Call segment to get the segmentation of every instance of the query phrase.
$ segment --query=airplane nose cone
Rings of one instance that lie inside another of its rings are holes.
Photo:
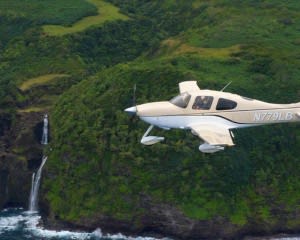
[[[135,115],[137,111],[137,110],[136,106],[134,106],[129,108],[128,108],[124,110],[127,114],[131,115]]]

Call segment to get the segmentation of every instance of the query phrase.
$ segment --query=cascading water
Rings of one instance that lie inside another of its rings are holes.
[[[32,179],[32,186],[30,194],[29,203],[29,211],[37,211],[38,209],[38,194],[40,183],[41,176],[42,172],[42,169],[47,160],[47,156],[43,156],[42,162],[36,174],[34,173],[33,172]]]
[[[43,127],[43,132],[42,137],[41,144],[46,145],[48,144],[48,116],[46,113],[44,116],[43,124],[44,122]]]
[[[31,188],[29,200],[29,207],[28,207],[30,211],[34,211],[30,208],[32,208],[31,205],[33,204],[30,204],[34,201],[32,200],[34,193],[34,187],[35,177],[35,173],[32,174],[32,179]]]
[[[41,165],[40,166],[36,174],[34,173],[33,172],[32,179],[32,185],[30,193],[29,204],[29,211],[37,211],[38,209],[38,194],[40,183],[41,176],[43,167],[45,163],[47,160],[47,156],[43,156]],[[41,144],[46,145],[48,144],[48,115],[46,114],[44,115],[43,124],[43,130]]]

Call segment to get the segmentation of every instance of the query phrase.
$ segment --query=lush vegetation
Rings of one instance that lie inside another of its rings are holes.
[[[79,0],[67,0],[62,2],[58,0],[46,1],[22,0],[12,0],[8,1],[4,0],[0,0],[0,16],[6,16],[13,20],[17,18],[23,18],[28,19],[33,22],[40,24],[58,24],[69,25],[86,16],[93,15],[97,15],[97,8],[91,3],[87,1]]]
[[[51,143],[48,150],[47,172],[43,189],[52,214],[64,220],[75,221],[84,216],[92,216],[101,213],[120,219],[131,219],[144,213],[147,209],[139,208],[142,195],[150,196],[156,203],[170,203],[194,219],[211,219],[222,216],[242,226],[250,222],[274,225],[280,220],[282,214],[287,216],[287,226],[292,228],[300,222],[292,218],[295,211],[299,211],[300,189],[300,177],[297,170],[300,166],[300,134],[299,125],[270,126],[253,129],[235,130],[235,147],[213,155],[202,154],[198,151],[199,139],[188,132],[155,130],[158,135],[164,135],[167,141],[150,147],[140,146],[139,141],[147,127],[145,123],[129,117],[122,110],[132,104],[132,86],[137,83],[137,103],[168,99],[178,93],[178,82],[197,78],[200,88],[222,89],[229,81],[234,81],[228,90],[245,96],[278,103],[299,102],[300,51],[299,14],[300,4],[293,1],[230,1],[224,0],[202,1],[173,1],[109,0],[130,19],[126,21],[114,21],[76,33],[59,36],[47,36],[39,26],[45,22],[32,23],[25,13],[18,15],[18,19],[26,19],[16,33],[2,39],[3,43],[0,49],[0,107],[12,108],[30,102],[22,111],[29,112],[51,106]],[[56,81],[39,76],[65,76]],[[16,86],[27,86],[30,91],[19,92]],[[76,16],[87,16],[86,7],[82,7],[82,12]],[[62,21],[54,24],[70,24]],[[3,27],[0,22],[0,32]]]
[[[209,219],[219,216],[228,217],[233,223],[244,225],[249,221],[266,222],[272,225],[279,219],[273,213],[277,206],[282,206],[288,214],[294,211],[299,197],[299,176],[296,170],[299,165],[299,129],[295,126],[272,126],[235,131],[237,147],[212,155],[205,155],[198,152],[197,147],[200,141],[190,134],[177,131],[157,133],[166,135],[167,141],[149,148],[138,145],[139,140],[147,126],[139,121],[127,117],[123,112],[124,108],[131,105],[132,87],[136,82],[138,87],[137,94],[139,103],[170,98],[178,92],[177,82],[189,79],[198,79],[199,87],[221,89],[227,82],[233,81],[230,91],[268,101],[279,102],[299,102],[299,68],[299,59],[295,56],[299,54],[297,26],[298,14],[289,4],[285,5],[287,13],[283,13],[280,9],[281,5],[253,2],[236,4],[223,1],[195,2],[182,1],[177,7],[167,0],[161,9],[155,3],[141,2],[111,1],[118,5],[127,15],[148,17],[154,26],[160,26],[160,34],[166,40],[152,46],[145,54],[129,64],[120,64],[112,68],[101,71],[93,77],[82,82],[63,95],[56,106],[52,116],[53,124],[60,127],[53,130],[53,141],[48,170],[57,177],[47,182],[48,198],[54,211],[63,219],[74,220],[83,215],[92,216],[97,212],[105,213],[121,219],[141,214],[141,209],[137,208],[141,193],[151,196],[156,202],[166,202],[174,204],[192,218]],[[180,17],[180,23],[171,28],[170,19],[165,19],[167,14]],[[87,54],[97,61],[102,54]],[[256,20],[257,16],[261,16],[260,21]],[[264,8],[258,10],[261,3]],[[290,225],[295,224],[291,218]],[[288,19],[283,18],[288,14]]]
[[[97,7],[99,13],[95,16],[89,16],[82,19],[71,26],[69,27],[65,26],[47,25],[43,26],[43,30],[46,32],[44,33],[55,36],[59,36],[63,35],[82,31],[89,27],[96,26],[98,26],[104,23],[104,22],[116,20],[125,20],[129,18],[125,15],[119,13],[119,9],[111,4],[107,3],[102,0],[89,0],[89,2],[93,4]]]
[[[177,81],[198,77],[191,68],[183,66],[192,60],[206,65],[205,71],[200,71],[204,80],[199,82],[200,86],[221,88],[223,84],[209,80],[212,76],[216,76],[215,67],[221,70],[224,63],[216,61],[210,66],[208,61],[195,57],[167,60],[156,60],[141,64],[137,61],[130,64],[123,64],[102,72],[92,78],[82,82],[71,90],[60,100],[52,117],[55,125],[56,118],[60,124],[60,128],[53,131],[53,137],[56,141],[52,146],[52,160],[48,166],[58,178],[51,180],[52,188],[48,195],[53,208],[63,218],[71,220],[82,215],[91,215],[99,211],[110,215],[114,212],[116,217],[124,218],[138,214],[141,210],[136,208],[140,192],[149,195],[159,202],[171,202],[183,210],[188,216],[201,219],[207,219],[217,216],[229,217],[234,223],[245,224],[248,218],[254,217],[265,221],[272,220],[271,209],[284,201],[283,198],[290,198],[286,203],[291,212],[300,195],[294,194],[299,186],[298,175],[295,166],[299,165],[299,152],[296,126],[277,126],[236,131],[236,147],[214,155],[206,155],[198,152],[199,140],[190,134],[179,131],[166,132],[156,131],[158,135],[163,134],[167,139],[166,143],[156,145],[152,147],[136,147],[147,126],[136,119],[130,119],[122,112],[123,108],[131,104],[131,85],[138,83],[138,102],[169,98],[177,93]],[[229,65],[225,63],[226,69],[231,68],[232,74],[226,73],[227,78],[239,80],[242,86],[252,74],[238,74],[244,64]],[[69,201],[74,201],[70,209]],[[268,200],[272,194],[272,203]],[[232,89],[238,91],[237,86]]]

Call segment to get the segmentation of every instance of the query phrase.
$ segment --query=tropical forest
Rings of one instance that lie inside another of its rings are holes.
[[[130,117],[123,111],[134,104],[168,100],[179,94],[178,84],[183,81],[195,80],[201,89],[220,90],[231,81],[225,91],[267,102],[287,104],[300,102],[300,2],[292,0],[285,1],[273,0],[110,0],[0,0],[0,207],[21,206],[26,207],[31,184],[31,175],[40,166],[43,154],[48,157],[43,173],[40,189],[39,208],[45,223],[54,228],[100,229],[112,233],[121,232],[125,234],[170,237],[176,239],[240,239],[245,236],[270,235],[280,233],[300,233],[300,123],[280,124],[233,130],[235,146],[213,154],[201,153],[198,148],[202,140],[188,131],[172,129],[168,131],[153,128],[154,135],[165,136],[165,141],[149,147],[139,143],[149,125],[135,117]],[[40,147],[40,137],[44,113],[49,115],[49,144]]]

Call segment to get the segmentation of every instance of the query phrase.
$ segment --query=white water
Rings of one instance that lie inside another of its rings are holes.
[[[67,240],[71,239],[86,240],[97,240],[101,239],[110,240],[157,240],[156,238],[148,237],[134,237],[126,236],[122,234],[103,234],[101,229],[97,229],[93,232],[89,233],[85,232],[59,231],[50,230],[44,229],[41,225],[41,216],[39,216],[37,212],[31,212],[23,211],[23,209],[7,209],[0,212],[0,240],[3,236],[6,239],[11,239],[9,237],[13,237],[13,239],[43,239],[48,240],[52,239]],[[166,240],[169,238],[164,238],[162,239]]]
[[[20,208],[18,209],[6,209],[0,212],[0,239],[6,239],[22,240],[26,239],[35,240],[99,240],[157,240],[156,238],[148,237],[136,237],[126,236],[122,234],[103,234],[100,228],[91,233],[85,232],[60,231],[48,230],[41,226],[41,217],[35,212],[30,212],[24,211]],[[252,239],[258,240],[300,240],[300,236],[286,236],[284,237],[263,237],[259,238],[257,237]],[[160,240],[170,240],[170,238],[163,238]],[[253,238],[245,238],[247,239],[251,239]]]
[[[44,122],[43,127],[43,132],[42,137],[41,144],[46,145],[48,144],[48,116],[49,115],[45,114],[43,122]]]
[[[42,162],[36,174],[34,173],[33,172],[32,179],[32,186],[30,194],[29,203],[29,211],[38,211],[38,194],[40,183],[42,171],[42,169],[47,160],[47,156],[43,156]]]

